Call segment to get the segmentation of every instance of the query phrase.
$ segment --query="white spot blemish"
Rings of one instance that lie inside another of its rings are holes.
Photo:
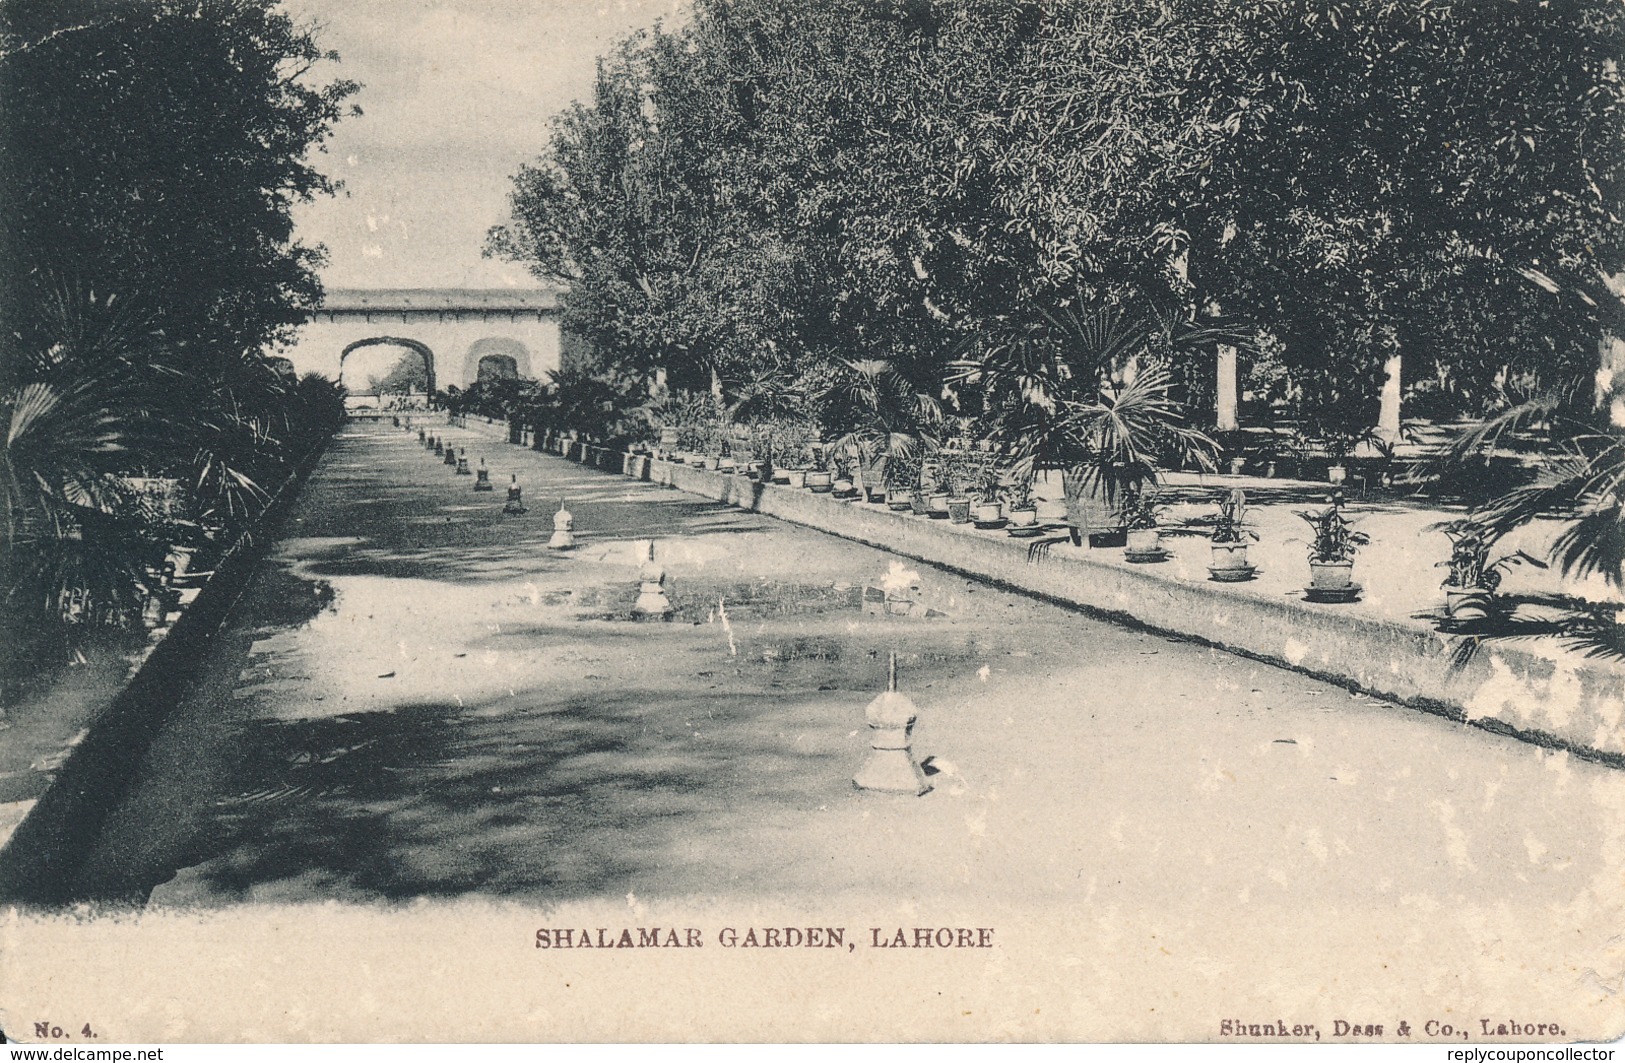
[[[1430,806],[1436,814],[1445,835],[1445,844],[1446,852],[1457,869],[1464,871],[1477,871],[1476,866],[1469,856],[1466,832],[1455,823],[1456,811],[1451,803],[1443,801],[1435,801]]]
[[[1299,666],[1307,656],[1309,651],[1308,646],[1296,638],[1288,638],[1283,647],[1283,657],[1294,667]]]
[[[902,592],[907,591],[919,585],[921,578],[919,572],[908,568],[902,561],[892,561],[887,573],[880,578],[880,587],[887,591]]]

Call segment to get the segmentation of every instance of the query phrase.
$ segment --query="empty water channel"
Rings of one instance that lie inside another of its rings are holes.
[[[866,615],[860,593],[900,561],[887,553],[451,429],[433,428],[488,462],[498,491],[483,495],[388,422],[343,431],[298,501],[278,543],[189,692],[176,704],[80,875],[79,896],[114,903],[215,906],[264,901],[394,901],[474,895],[546,902],[618,897],[839,897],[843,892],[1113,905],[1296,909],[1305,904],[1369,911],[1481,899],[1559,911],[1605,880],[1621,834],[1622,772],[1554,755],[1219,651],[1121,627],[913,562],[931,618]],[[859,793],[850,782],[867,749],[863,707],[883,686],[890,653],[920,714],[914,751],[928,762],[933,791],[919,798]],[[630,620],[644,544],[654,539],[677,614],[664,624]],[[561,498],[574,514],[579,546],[568,553],[545,549]],[[517,474],[530,512],[505,516],[501,490]]]

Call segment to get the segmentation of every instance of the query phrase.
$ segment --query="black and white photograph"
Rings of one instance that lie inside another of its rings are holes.
[[[756,1044],[1426,1045],[1458,1051],[1616,1043],[1625,1032],[1625,7],[1611,0],[0,0],[0,1037],[18,1060],[119,1045]]]

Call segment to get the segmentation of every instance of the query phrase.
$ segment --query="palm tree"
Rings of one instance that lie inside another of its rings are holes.
[[[138,603],[154,553],[163,553],[127,479],[138,456],[158,451],[172,427],[159,400],[168,392],[150,357],[155,337],[141,316],[118,299],[89,293],[73,299],[54,289],[41,306],[43,343],[30,349],[11,335],[4,354],[5,376],[0,383],[0,426],[5,433],[0,459],[0,566],[4,578],[2,612],[15,627],[5,634],[18,658],[39,637],[53,632],[69,614],[118,614]]]
[[[229,533],[256,516],[274,485],[343,419],[342,390],[322,379],[286,383],[256,351],[217,360],[211,372],[180,371],[177,353],[132,302],[59,282],[41,290],[27,341],[16,328],[6,331],[0,361],[0,611],[12,629],[0,635],[11,653],[8,664],[24,663],[52,636],[64,636],[69,623],[117,622],[138,609],[171,545],[198,537],[203,523]],[[145,478],[182,483],[196,505],[188,520],[151,505],[137,485]]]
[[[1171,460],[1211,469],[1218,444],[1184,422],[1183,406],[1173,397],[1174,377],[1169,360],[1178,353],[1221,342],[1235,343],[1243,339],[1227,328],[1192,325],[1159,313],[1131,317],[1115,306],[1084,313],[1070,307],[1046,310],[1007,339],[987,344],[976,356],[956,361],[955,381],[981,387],[986,434],[1013,458],[1015,476],[1029,477],[1042,470],[1061,469],[1075,529],[1111,527],[1124,501],[1157,480],[1160,468]]]
[[[1564,525],[1551,544],[1547,559],[1566,576],[1583,579],[1595,573],[1616,590],[1625,589],[1625,433],[1609,422],[1609,405],[1595,400],[1592,380],[1575,380],[1551,388],[1488,419],[1459,438],[1445,456],[1451,463],[1466,464],[1483,460],[1505,440],[1538,424],[1558,439],[1556,452],[1547,455],[1532,482],[1514,486],[1476,508],[1470,519],[1493,542],[1545,515],[1559,515]]]
[[[831,419],[847,427],[834,446],[856,453],[861,469],[876,469],[887,489],[914,489],[922,459],[937,448],[945,414],[939,401],[909,380],[892,362],[882,359],[840,360],[834,363],[834,379],[821,395],[821,404],[830,411]]]

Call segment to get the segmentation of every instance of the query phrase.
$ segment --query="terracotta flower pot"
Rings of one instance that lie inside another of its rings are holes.
[[[1341,484],[1345,482],[1347,477],[1347,470],[1345,466],[1339,463],[1329,466],[1327,476],[1328,482],[1334,484]]]
[[[1311,587],[1318,591],[1345,591],[1352,587],[1352,561],[1334,562],[1325,562],[1311,561]]]
[[[972,511],[972,520],[979,524],[988,524],[995,523],[1003,519],[1003,503],[996,501],[985,501],[976,504]]]
[[[898,511],[909,510],[913,508],[912,500],[915,493],[903,488],[891,488],[886,491],[886,501],[889,508]]]
[[[858,469],[858,478],[868,495],[874,497],[877,493],[883,493],[885,488],[885,458],[878,458],[861,465]]]
[[[1083,536],[1115,533],[1121,524],[1121,508],[1118,501],[1106,498],[1098,478],[1087,482],[1082,475],[1067,470],[1063,475],[1063,491],[1065,498],[1067,522]]]
[[[785,474],[786,478],[784,482],[787,486],[798,489],[806,486],[807,476],[807,472],[803,470],[787,470]]]
[[[810,490],[816,493],[830,493],[833,485],[833,475],[828,471],[814,470],[806,473],[805,483]]]
[[[1248,568],[1247,542],[1236,542],[1234,543],[1211,543],[1212,555],[1210,569],[1222,571],[1240,571]]]
[[[947,502],[948,518],[952,524],[962,524],[969,523],[972,503],[968,498],[949,498]]]
[[[1013,508],[1009,515],[1010,524],[1015,527],[1029,527],[1037,524],[1038,512],[1035,506]]]
[[[1485,619],[1488,615],[1487,600],[1490,592],[1482,588],[1445,587],[1447,613],[1453,620],[1464,621]]]
[[[935,492],[928,496],[926,503],[926,512],[928,516],[937,519],[946,519],[949,514],[949,495],[945,492]]]
[[[1127,530],[1125,548],[1127,552],[1137,554],[1154,554],[1161,550],[1161,534],[1158,528]]]

